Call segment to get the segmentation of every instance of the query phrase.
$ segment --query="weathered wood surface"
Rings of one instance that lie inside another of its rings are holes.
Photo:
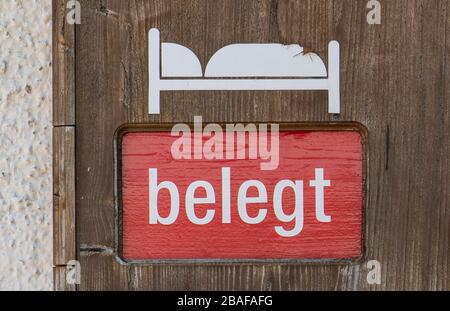
[[[54,190],[53,197],[53,217],[54,221],[53,240],[54,257],[53,261],[55,266],[64,268],[69,261],[77,259],[76,248],[76,236],[75,227],[76,223],[75,206],[75,129],[72,127],[55,127],[53,133],[53,148],[54,152],[53,175]],[[65,284],[55,283],[55,289],[61,286],[65,286]]]
[[[76,291],[76,286],[78,285],[72,284],[68,284],[66,280],[66,273],[67,271],[65,266],[56,266],[53,268],[53,272],[54,290],[57,291]]]
[[[366,1],[310,0],[215,1],[199,0],[82,0],[82,24],[76,28],[76,103],[77,215],[82,271],[81,289],[164,289],[195,290],[202,289],[343,290],[450,289],[450,252],[449,155],[450,150],[449,81],[449,2],[438,0],[404,0],[382,1],[382,25],[368,25],[366,21]],[[195,265],[121,265],[114,259],[115,237],[113,139],[115,130],[124,123],[189,122],[195,115],[202,115],[204,122],[303,121],[358,121],[369,129],[368,199],[364,225],[366,230],[366,259],[377,259],[382,265],[382,285],[369,285],[366,281],[367,270],[364,262],[352,265],[229,265],[225,264]],[[338,116],[327,115],[327,92],[181,92],[163,93],[161,103],[162,115],[152,116],[147,115],[147,30],[152,27],[159,27],[163,41],[175,42],[191,48],[199,57],[203,66],[215,51],[227,44],[239,42],[268,42],[299,43],[313,50],[326,59],[328,42],[334,38],[341,43],[341,72],[342,114]]]
[[[75,215],[75,89],[75,26],[66,23],[66,0],[53,0],[53,122],[53,222],[53,240],[54,286],[56,290],[74,290],[75,286],[67,286],[65,279],[65,271],[67,262],[76,259],[77,255],[75,226],[76,222]]]
[[[75,124],[75,25],[71,25],[66,22],[66,14],[69,12],[66,9],[67,0],[53,0],[53,122],[54,126],[66,126]]]
[[[54,201],[54,265],[60,266],[65,265],[68,261],[76,259],[75,230],[75,135],[75,129],[72,127],[56,127],[53,132],[54,166],[53,174],[54,188]]]

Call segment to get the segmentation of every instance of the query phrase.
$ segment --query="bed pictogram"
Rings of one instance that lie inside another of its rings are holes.
[[[333,114],[340,114],[340,47],[338,41],[331,41],[328,46],[328,71],[322,59],[316,53],[305,53],[302,47],[296,44],[288,45],[269,43],[271,44],[234,44],[223,47],[212,56],[203,73],[201,64],[197,56],[188,48],[175,43],[161,43],[159,30],[153,27],[149,32],[149,114],[160,114],[160,92],[167,91],[239,91],[262,90],[276,91],[293,90],[328,90],[328,113]]]

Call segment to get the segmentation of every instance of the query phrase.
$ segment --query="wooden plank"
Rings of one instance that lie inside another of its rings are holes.
[[[54,266],[64,266],[71,260],[77,259],[76,252],[76,241],[75,226],[76,222],[75,215],[75,129],[72,127],[56,127],[53,131],[53,181],[54,201],[53,205],[54,235]]]
[[[449,100],[444,96],[449,84],[448,75],[449,68],[445,59],[448,49],[443,42],[448,41],[448,2],[415,0],[417,1],[383,1],[383,23],[379,26],[364,25],[350,27],[337,27],[338,35],[349,39],[345,41],[351,48],[347,50],[348,70],[352,73],[343,76],[345,98],[355,104],[343,103],[347,108],[352,107],[356,117],[369,127],[370,162],[369,179],[369,200],[366,218],[367,234],[367,260],[376,259],[382,264],[382,285],[374,286],[366,282],[367,268],[362,264],[358,288],[365,290],[373,289],[392,290],[446,290],[450,289],[449,264],[450,207],[448,203],[449,189],[440,181],[449,179],[448,150],[450,143],[448,134],[450,123],[448,116]],[[334,7],[342,15],[342,21],[353,21],[358,19],[358,11],[347,10],[343,5]]]
[[[449,189],[445,182],[450,177],[448,158],[450,148],[448,39],[450,35],[448,2],[436,0],[408,0],[382,1],[382,25],[368,25],[366,21],[366,2],[357,0],[251,1],[112,0],[102,1],[81,0],[83,23],[77,29],[77,113],[77,206],[84,231],[77,234],[81,243],[82,279],[81,289],[235,289],[359,289],[363,290],[408,289],[450,289],[450,255],[449,251],[450,219]],[[112,254],[116,246],[114,205],[113,138],[115,130],[125,123],[188,122],[196,115],[202,115],[204,122],[307,121],[355,121],[364,124],[369,130],[369,151],[367,211],[365,216],[366,238],[366,260],[375,259],[382,264],[382,284],[374,286],[366,282],[367,269],[364,261],[353,265],[191,265],[121,265]],[[147,32],[150,27],[159,27],[163,41],[175,42],[191,48],[198,55],[203,67],[215,51],[227,44],[239,42],[268,42],[301,43],[326,58],[328,40],[337,39],[341,44],[342,113],[338,116],[328,115],[326,92],[164,92],[161,99],[162,115],[152,116],[147,115]]]
[[[54,290],[57,291],[76,291],[77,287],[77,285],[73,284],[68,284],[66,280],[66,271],[67,271],[65,266],[56,266],[53,268],[53,272]]]
[[[214,291],[219,290],[226,291],[235,290],[239,291],[258,290],[269,291],[292,290],[351,290],[355,287],[351,280],[358,271],[346,265],[328,265],[312,264],[305,266],[279,265],[251,265],[247,264],[219,265],[215,264],[189,265],[121,265],[111,253],[112,249],[100,252],[82,251],[80,257],[82,272],[82,277],[79,290],[100,290],[104,291],[117,290],[137,290],[160,291],[172,290],[183,291],[196,291],[201,290]]]
[[[76,222],[75,215],[75,95],[75,26],[66,23],[66,0],[53,0],[52,4],[53,14],[53,140],[53,240],[54,288],[59,291],[76,290],[76,286],[67,284],[66,279],[66,263],[77,258],[75,226]]]
[[[109,42],[121,42],[129,37],[126,25],[120,22],[123,18],[114,14],[128,1],[117,1],[115,6],[103,5],[104,1],[91,1],[81,1],[82,13],[84,22],[77,29],[77,37],[82,44],[77,46],[77,107],[83,106],[81,110],[77,109],[77,123],[77,139],[76,150],[78,183],[77,184],[77,205],[80,209],[79,222],[83,224],[85,230],[78,232],[80,244],[97,245],[112,247],[114,243],[114,235],[111,231],[111,226],[114,222],[113,165],[113,142],[114,132],[118,122],[122,122],[126,120],[124,111],[128,105],[125,96],[131,96],[130,92],[126,91],[124,76],[129,69],[122,64],[115,46],[109,56],[108,48]],[[123,48],[123,53],[132,53],[125,42]],[[128,85],[132,84],[131,80],[127,81]],[[91,108],[86,107],[87,102]]]
[[[66,22],[66,15],[68,12],[66,9],[67,0],[53,0],[53,90],[53,122],[54,126],[75,125],[75,33],[75,25],[71,25]]]

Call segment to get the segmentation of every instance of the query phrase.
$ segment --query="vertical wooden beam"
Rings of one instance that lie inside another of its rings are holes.
[[[54,198],[54,207],[53,211],[54,221],[54,266],[62,266],[66,265],[68,261],[76,259],[75,230],[75,151],[75,129],[72,127],[58,127],[53,129],[53,162]]]
[[[77,259],[76,251],[75,188],[75,26],[66,23],[67,6],[67,0],[53,0],[53,123],[54,127],[53,132],[53,213],[54,241],[53,245],[54,285],[55,290],[75,290],[76,286],[67,284],[65,274],[66,266],[69,261]]]
[[[66,22],[66,16],[67,12],[66,7],[67,0],[53,0],[53,122],[54,126],[66,126],[75,124],[75,25],[71,25]]]

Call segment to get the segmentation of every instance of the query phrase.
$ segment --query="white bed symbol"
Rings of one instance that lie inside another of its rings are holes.
[[[324,63],[319,56],[313,53],[303,54],[303,48],[298,45],[266,44],[232,44],[221,49],[212,56],[203,74],[202,68],[198,57],[189,49],[181,45],[173,43],[161,43],[159,30],[154,28],[149,31],[149,114],[160,114],[160,91],[221,91],[270,90],[274,91],[293,90],[327,90],[329,100],[328,111],[332,114],[340,114],[340,50],[338,41],[330,41],[328,48],[328,74]]]

